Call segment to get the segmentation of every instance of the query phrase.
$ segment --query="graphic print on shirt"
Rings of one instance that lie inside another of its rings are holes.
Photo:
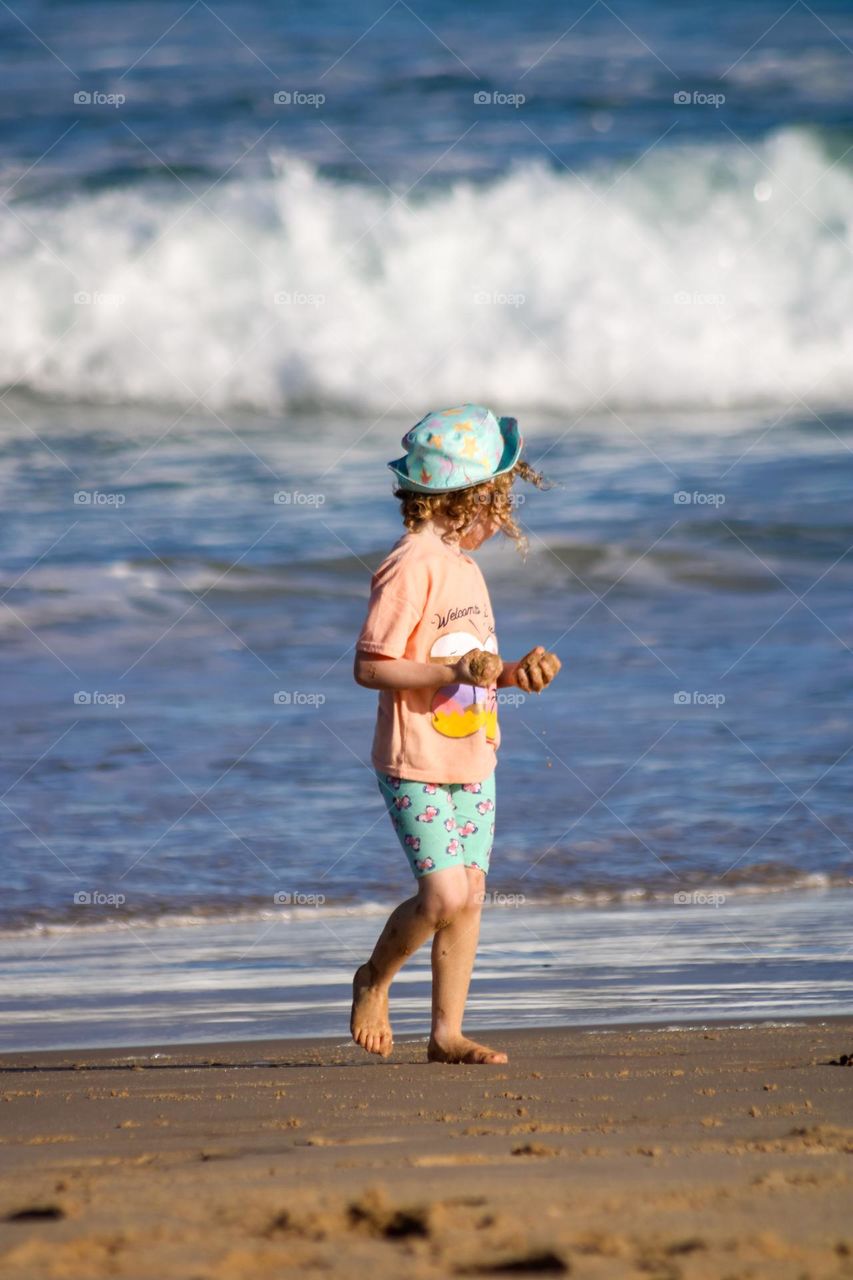
[[[495,687],[488,688],[460,683],[440,687],[433,696],[431,708],[433,727],[442,735],[452,738],[466,738],[484,728],[488,742],[495,742],[497,727],[497,701]],[[473,650],[484,650],[494,654],[498,653],[497,639],[492,631],[483,642],[471,631],[453,631],[440,636],[430,648],[430,660],[451,665]]]

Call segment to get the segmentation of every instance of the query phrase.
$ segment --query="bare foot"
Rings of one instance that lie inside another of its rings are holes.
[[[357,968],[353,981],[353,1000],[351,1018],[351,1031],[353,1039],[367,1051],[385,1057],[391,1054],[393,1047],[393,1035],[388,1014],[388,992],[372,986],[372,974],[369,962]]]
[[[494,1050],[460,1035],[439,1043],[434,1037],[430,1038],[428,1049],[428,1061],[446,1063],[499,1065],[508,1063],[508,1056],[503,1052]]]

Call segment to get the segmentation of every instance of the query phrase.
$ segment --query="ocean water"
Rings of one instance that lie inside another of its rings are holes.
[[[769,901],[758,896],[731,902],[569,910],[559,906],[495,905],[485,912],[478,958],[466,1012],[467,1029],[494,1034],[496,1028],[664,1023],[680,1025],[832,1016],[849,1009],[853,995],[853,970],[838,963],[849,939],[850,891],[827,891]],[[154,1045],[323,1035],[348,1040],[351,970],[371,946],[380,920],[378,912],[365,909],[317,916],[306,907],[297,915],[177,925],[166,916],[145,924],[83,930],[63,927],[47,938],[0,936],[0,960],[7,978],[0,1001],[3,1016],[0,1045],[5,1050]],[[429,954],[425,949],[404,968],[392,988],[392,1019],[396,1037],[426,1037],[430,985]]]
[[[0,12],[0,406],[2,711],[0,928],[9,972],[8,1043],[30,1043],[45,1007],[45,1037],[129,1041],[139,1006],[110,994],[106,971],[140,964],[137,934],[170,938],[163,975],[188,996],[200,949],[211,990],[234,947],[272,927],[283,980],[306,998],[263,1013],[263,985],[236,1019],[242,1034],[329,1030],[314,987],[351,967],[334,936],[356,951],[410,882],[368,768],[374,697],[351,682],[352,652],[372,570],[400,532],[384,462],[426,409],[472,399],[520,417],[529,456],[553,484],[518,505],[530,551],[490,545],[481,553],[507,658],[541,642],[560,653],[564,673],[542,698],[505,698],[491,928],[510,952],[486,982],[496,1015],[569,1020],[643,1006],[648,976],[624,948],[613,1001],[586,997],[574,941],[561,954],[561,993],[537,997],[525,956],[525,918],[557,936],[563,918],[586,940],[615,921],[641,938],[674,909],[679,926],[676,986],[688,978],[711,919],[790,942],[791,963],[768,1005],[776,1016],[819,1010],[849,1011],[850,959],[840,923],[853,877],[851,606],[853,531],[853,111],[849,83],[850,6],[701,5],[418,4],[191,5],[73,1]],[[747,945],[712,1009],[753,1015],[767,974]],[[825,946],[801,948],[785,914],[800,911]],[[677,998],[666,1016],[700,1016],[706,1000]],[[303,963],[282,932],[297,911]]]

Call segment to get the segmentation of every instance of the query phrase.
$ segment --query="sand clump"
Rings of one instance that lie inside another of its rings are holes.
[[[468,666],[471,675],[476,684],[484,687],[494,683],[500,676],[503,666],[502,660],[496,655],[484,650],[480,650],[469,657]]]

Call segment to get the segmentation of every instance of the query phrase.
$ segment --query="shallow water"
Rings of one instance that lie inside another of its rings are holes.
[[[305,419],[271,441],[267,424],[247,421],[244,437],[276,474],[220,435],[207,437],[197,465],[201,424],[174,434],[145,456],[145,436],[123,444],[95,417],[84,440],[66,422],[51,437],[94,492],[121,492],[122,507],[74,506],[67,475],[35,475],[34,452],[7,454],[1,472],[20,492],[21,510],[7,516],[13,559],[6,578],[3,708],[11,744],[2,763],[6,926],[67,917],[84,924],[110,913],[110,902],[74,904],[74,894],[124,895],[120,917],[272,906],[275,893],[322,895],[328,905],[390,899],[408,890],[408,877],[368,767],[375,697],[351,682],[351,651],[365,605],[370,568],[399,534],[398,517],[380,470],[389,441],[368,437],[350,451],[346,476],[329,465],[340,446],[334,422],[317,423],[310,443]],[[836,418],[834,435],[801,422],[762,438],[767,418],[757,413],[744,422],[707,419],[699,442],[674,433],[672,420],[625,419],[644,444],[606,418],[569,433],[530,417],[530,448],[556,484],[517,508],[531,543],[526,563],[508,545],[480,555],[492,589],[502,653],[513,657],[539,641],[557,649],[565,668],[546,696],[505,699],[493,888],[538,897],[673,893],[700,883],[798,885],[808,876],[846,884],[851,879],[850,690],[849,422]],[[272,495],[285,487],[324,498],[321,505],[275,505]],[[673,502],[680,492],[721,495],[718,505]],[[114,478],[131,466],[132,482],[117,490]],[[44,432],[57,415],[44,408]]]
[[[469,1031],[493,1028],[645,1022],[683,1023],[722,1020],[788,1019],[848,1012],[853,1000],[853,967],[849,952],[850,892],[834,891],[710,903],[700,898],[680,906],[585,910],[520,906],[487,908],[466,1023]],[[0,961],[7,976],[1,1006],[4,1050],[129,1045],[308,1036],[347,1036],[351,970],[364,959],[383,921],[380,914],[337,915],[323,919],[307,911],[305,918],[186,925],[118,926],[100,931],[65,929],[36,937],[0,937]],[[397,1035],[427,1033],[429,1002],[429,961],[427,948],[399,976],[393,988],[392,1013]]]

